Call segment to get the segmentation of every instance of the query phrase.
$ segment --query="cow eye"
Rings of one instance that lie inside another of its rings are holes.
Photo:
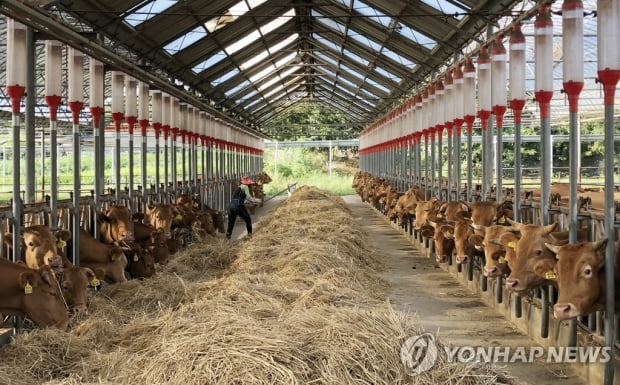
[[[542,249],[537,249],[535,252],[536,255],[538,256],[542,255]]]
[[[584,276],[587,278],[591,277],[592,275],[592,268],[588,265],[584,267],[583,272]]]
[[[28,242],[28,246],[33,247],[34,246],[34,242],[33,241],[29,241],[31,242]]]

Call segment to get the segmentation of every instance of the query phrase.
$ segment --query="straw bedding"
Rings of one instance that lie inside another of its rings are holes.
[[[386,300],[387,284],[375,273],[383,267],[365,240],[365,236],[341,199],[319,189],[302,187],[261,221],[252,239],[233,243],[217,238],[207,238],[181,252],[154,278],[110,286],[93,295],[89,315],[68,333],[52,330],[37,330],[19,335],[15,341],[0,350],[0,384],[25,385],[40,383],[53,384],[226,384],[488,384],[509,381],[495,372],[440,361],[429,371],[417,376],[410,376],[400,361],[400,347],[407,338],[420,333],[411,314],[395,311]]]

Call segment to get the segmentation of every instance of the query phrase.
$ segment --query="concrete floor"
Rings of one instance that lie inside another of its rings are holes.
[[[381,275],[391,285],[389,297],[392,304],[397,308],[411,312],[412,317],[416,317],[421,328],[438,336],[444,343],[454,346],[522,346],[526,347],[539,346],[534,340],[520,331],[499,313],[486,305],[475,293],[460,283],[434,261],[428,258],[403,235],[386,221],[385,217],[360,200],[359,196],[347,196],[343,198],[368,235],[372,246],[384,262],[385,268]],[[573,373],[568,364],[549,364],[545,362],[500,364],[496,366],[524,384],[547,385],[581,385],[587,383]],[[260,226],[260,218],[268,214],[286,195],[269,200],[262,208],[257,208],[252,216],[255,230]],[[233,239],[243,238],[246,234],[244,221],[238,218],[233,231]]]

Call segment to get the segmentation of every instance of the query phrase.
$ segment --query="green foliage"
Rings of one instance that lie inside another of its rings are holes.
[[[271,183],[265,186],[265,193],[270,196],[287,188],[289,184],[298,183],[298,185],[310,185],[333,192],[338,195],[350,195],[355,193],[351,185],[353,175],[358,168],[357,161],[346,158],[332,161],[331,175],[329,175],[328,148],[322,148],[318,149],[294,147],[286,147],[277,151],[270,149],[265,149],[264,169],[273,179]]]

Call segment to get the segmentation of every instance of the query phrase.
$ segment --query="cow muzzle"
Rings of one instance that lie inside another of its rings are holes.
[[[119,235],[121,235],[121,239],[127,242],[131,242],[135,240],[133,232],[129,231],[125,232],[123,232]]]
[[[554,317],[559,320],[565,320],[576,316],[578,312],[577,311],[575,306],[571,303],[558,303],[554,305]]]
[[[457,264],[463,264],[468,262],[468,256],[466,255],[462,255],[460,256],[456,256],[456,258],[455,259]]]
[[[483,271],[483,275],[487,277],[496,277],[500,275],[499,268],[498,270],[497,266],[493,266],[495,267],[489,268],[484,267]]]

